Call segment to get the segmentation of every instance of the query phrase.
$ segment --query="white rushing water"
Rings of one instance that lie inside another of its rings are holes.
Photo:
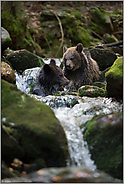
[[[104,114],[121,111],[122,106],[118,104],[120,103],[114,102],[112,102],[112,100],[107,98],[99,97],[96,98],[82,97],[80,101],[79,99],[79,104],[77,104],[72,108],[63,107],[53,109],[57,118],[58,118],[66,134],[66,135],[68,142],[69,151],[71,159],[71,163],[68,164],[80,166],[85,166],[92,170],[96,169],[96,167],[93,160],[91,160],[91,156],[88,149],[87,143],[83,141],[83,136],[82,132],[80,128],[80,125],[82,125],[92,118],[95,114],[100,114],[101,112]],[[84,114],[83,112],[88,112]]]
[[[54,109],[54,111],[56,116],[59,120],[60,121],[63,128],[66,134],[66,135],[68,142],[69,151],[70,155],[71,163],[68,163],[68,165],[86,166],[91,169],[93,170],[96,169],[96,166],[95,166],[93,161],[91,160],[89,152],[87,147],[84,146],[85,144],[83,140],[83,136],[80,127],[79,129],[79,124],[77,123],[76,118],[75,113],[73,111],[73,107],[72,109],[65,107],[66,108],[62,108]]]
[[[17,88],[35,98],[40,101],[45,103],[50,106],[53,110],[55,114],[55,115],[59,120],[65,132],[67,138],[70,156],[71,161],[68,161],[67,165],[70,165],[85,166],[92,170],[96,169],[96,167],[93,160],[91,160],[91,156],[89,152],[88,147],[86,142],[84,142],[83,137],[82,131],[80,128],[81,124],[82,125],[87,121],[91,119],[95,114],[101,114],[99,113],[105,114],[113,112],[117,112],[122,111],[122,105],[117,102],[113,102],[110,98],[99,97],[95,98],[83,97],[79,97],[70,95],[62,96],[64,97],[56,96],[49,96],[43,97],[35,95],[29,94],[31,78],[32,78],[30,71],[26,73],[24,74],[26,75],[18,75],[16,72],[16,82]],[[70,107],[67,107],[67,104],[73,104],[75,98],[78,103],[79,104],[74,105],[70,105]],[[45,63],[49,63],[50,59],[45,61]],[[60,62],[58,59],[58,64],[59,66]],[[36,70],[35,73],[38,69],[38,68],[34,70]],[[28,80],[24,80],[27,79],[28,77]]]

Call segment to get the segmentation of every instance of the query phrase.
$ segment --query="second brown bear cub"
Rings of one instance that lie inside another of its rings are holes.
[[[91,58],[90,52],[86,49],[84,49],[82,44],[80,43],[78,43],[76,47],[72,47],[68,48],[65,46],[64,45],[63,52],[63,70],[64,74],[70,81],[69,86],[68,84],[68,89],[71,90],[76,90],[80,87],[84,85],[91,85],[94,81],[98,81],[99,79],[99,68],[96,61]]]
[[[54,95],[59,89],[60,88],[63,86],[63,87],[67,85],[68,85],[69,81],[64,75],[61,68],[57,66],[54,59],[51,59],[50,64],[46,64],[41,67],[38,72],[36,76],[36,78],[35,85],[34,85],[32,93],[40,96]]]

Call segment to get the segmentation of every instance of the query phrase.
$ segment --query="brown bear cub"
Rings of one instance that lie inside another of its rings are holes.
[[[36,76],[36,82],[33,88],[33,89],[32,93],[41,96],[54,95],[57,91],[57,90],[63,86],[65,86],[69,84],[69,81],[64,75],[61,68],[56,65],[55,60],[51,59],[50,64],[46,64],[41,67],[38,72]]]
[[[95,60],[91,58],[90,52],[86,49],[84,49],[82,44],[80,43],[78,43],[76,47],[72,47],[68,48],[65,46],[63,48],[63,70],[64,74],[70,81],[69,85],[67,86],[69,90],[76,90],[80,87],[84,85],[90,85],[94,82],[99,80],[99,68],[96,61]]]

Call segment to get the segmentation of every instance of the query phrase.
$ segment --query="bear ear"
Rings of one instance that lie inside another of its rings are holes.
[[[56,63],[54,59],[51,59],[50,64],[50,65],[54,65],[52,66],[56,65]]]
[[[51,69],[49,65],[47,64],[46,63],[43,67],[43,70],[47,73],[49,73]]]
[[[83,47],[82,43],[78,43],[76,47],[77,52],[81,53],[83,49]]]
[[[67,50],[67,47],[65,45],[63,48],[63,52],[64,54]]]

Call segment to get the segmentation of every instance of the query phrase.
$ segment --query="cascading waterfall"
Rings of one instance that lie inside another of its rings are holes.
[[[73,111],[72,109],[65,107],[66,108],[62,108],[54,109],[55,114],[58,119],[59,119],[64,130],[65,131],[68,142],[69,151],[70,155],[70,159],[71,159],[70,163],[67,164],[69,165],[86,166],[89,168],[93,170],[96,169],[96,166],[95,166],[93,161],[90,159],[90,155],[87,147],[85,147],[86,142],[85,144],[83,138],[83,136],[81,130],[78,125],[74,116],[72,115]]]

